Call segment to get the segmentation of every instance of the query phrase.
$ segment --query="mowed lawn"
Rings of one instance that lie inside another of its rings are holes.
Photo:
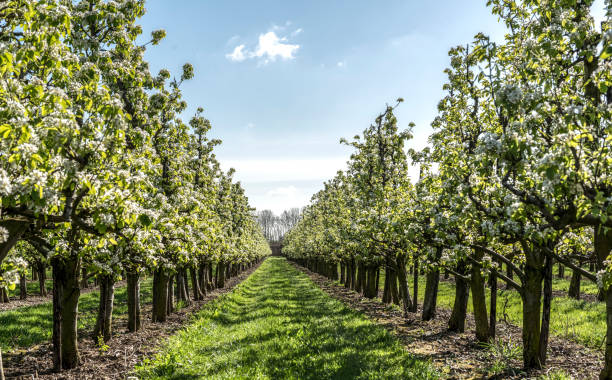
[[[429,379],[438,377],[433,367],[426,361],[415,357],[403,349],[399,341],[382,327],[375,324],[362,315],[326,295],[304,274],[296,270],[283,258],[268,258],[254,274],[232,292],[214,301],[194,316],[191,324],[168,340],[157,355],[136,368],[138,378],[155,379],[374,379],[380,378]]]

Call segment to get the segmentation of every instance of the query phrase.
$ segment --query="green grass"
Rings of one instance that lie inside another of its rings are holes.
[[[606,317],[605,304],[600,302],[589,302],[582,300],[576,300],[566,297],[556,297],[552,299],[551,312],[551,334],[577,342],[591,348],[600,349],[606,329]],[[499,321],[504,319],[504,305],[506,305],[505,312],[508,322],[518,326],[522,326],[522,302],[519,294],[514,290],[498,290],[497,313]],[[440,281],[438,299],[438,305],[449,309],[453,306],[455,294],[454,283]],[[419,276],[419,290],[418,299],[422,305],[425,289],[425,276]],[[597,286],[589,281],[582,284],[583,292],[597,293]],[[552,284],[556,284],[558,290],[567,283],[568,287],[569,280],[556,279]],[[384,271],[381,271],[380,288],[384,287]],[[413,278],[410,274],[409,279],[410,292],[412,297],[412,282]],[[472,312],[471,292],[467,311]],[[486,292],[488,306],[490,297],[490,291],[487,287]]]
[[[51,340],[52,332],[52,302],[47,302],[34,306],[24,307],[0,313],[0,346],[3,351],[9,351],[14,349],[23,348]],[[95,291],[81,296],[79,302],[79,315],[78,326],[80,334],[88,333],[94,328],[99,299],[99,292]],[[115,301],[113,313],[114,318],[125,318],[127,314],[127,288],[123,286],[115,290]],[[152,301],[152,280],[144,280],[141,286],[141,302],[146,303]]]
[[[427,379],[438,377],[431,364],[409,354],[391,334],[365,317],[322,292],[306,275],[296,270],[282,258],[268,258],[255,273],[235,290],[209,304],[196,315],[189,326],[168,340],[159,353],[136,368],[138,378],[155,379],[358,379],[394,378]]]

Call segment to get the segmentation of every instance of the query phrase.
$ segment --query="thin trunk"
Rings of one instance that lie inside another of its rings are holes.
[[[128,316],[128,331],[133,332],[139,331],[141,327],[140,291],[140,275],[138,271],[127,272],[127,294]]]
[[[402,298],[403,308],[403,312],[404,318],[408,318],[408,313],[412,306],[407,280],[407,276],[406,267],[405,257],[401,254],[396,256],[397,270],[397,274],[399,285],[399,292]]]
[[[522,292],[523,306],[523,327],[522,331],[523,347],[523,364],[526,369],[539,369],[542,365],[540,357],[541,311],[542,286],[543,274],[542,261],[537,252],[532,252],[526,255],[524,292]]]
[[[600,380],[612,380],[612,287],[609,287],[605,293],[606,307],[606,320],[607,324],[606,337],[606,344],[604,360],[604,368],[600,374]],[[606,230],[605,232],[601,226],[601,231],[597,228],[594,230],[596,231],[594,241],[595,254],[598,261],[598,265],[602,267],[610,254],[612,250],[612,229]]]
[[[376,296],[378,296],[379,289],[380,275],[380,266],[377,266],[376,269],[376,275],[375,292]]]
[[[88,276],[87,269],[88,268],[84,267],[82,269],[81,279],[81,283],[80,285],[81,289],[85,289],[88,288]]]
[[[40,262],[37,265],[38,278],[39,284],[39,292],[41,297],[45,297],[47,296],[46,283],[46,269],[44,263]]]
[[[169,276],[163,268],[158,268],[154,271],[153,284],[153,296],[152,319],[153,322],[165,322],[167,318],[168,312],[167,305],[168,307],[168,290]]]
[[[440,272],[437,263],[442,253],[442,248],[436,248],[436,251],[434,259],[436,263],[434,268],[429,268],[426,277],[426,286],[425,290],[422,314],[422,320],[427,321],[433,319],[436,314],[436,310],[438,291],[440,276]]]
[[[418,257],[415,257],[414,262],[413,270],[412,275],[413,273],[413,293],[414,301],[412,305],[411,311],[415,313],[417,312],[418,304],[419,282],[419,262]]]
[[[386,304],[392,303],[391,302],[391,289],[390,284],[391,276],[390,272],[389,263],[387,259],[387,263],[385,266],[385,278],[383,292],[382,302]]]
[[[27,282],[26,275],[25,273],[21,273],[20,276],[20,299],[23,300],[27,299]]]
[[[167,285],[168,289],[167,294],[168,294],[167,299],[167,313],[168,315],[174,312],[175,308],[175,302],[176,298],[175,294],[175,284],[174,286],[175,278],[176,276],[173,274],[169,276]],[[177,291],[179,287],[176,287]]]
[[[112,312],[114,304],[114,287],[115,281],[113,275],[102,275],[100,279],[100,290],[99,305],[96,323],[94,329],[93,336],[94,342],[98,342],[99,337],[102,337],[103,341],[106,342],[110,340],[112,335]]]
[[[203,299],[204,295],[201,290],[200,282],[198,277],[196,274],[196,270],[195,266],[190,266],[190,274],[192,282],[193,291],[194,299],[198,301]]]
[[[558,264],[558,278],[563,279],[565,278],[565,266],[563,264],[559,263]]]
[[[345,265],[342,261],[340,264],[340,282],[341,284],[345,284]]]
[[[80,294],[79,280],[80,258],[76,255],[72,255],[66,258],[57,257],[53,259],[53,333],[52,337],[54,366],[55,370],[70,369],[77,367],[80,361],[77,338],[77,328],[78,302]]]
[[[542,318],[540,336],[540,361],[542,365],[545,365],[547,356],[547,351],[550,327],[551,306],[552,298],[552,286],[553,268],[554,262],[551,258],[547,258],[544,270],[544,284],[543,293],[542,314]]]
[[[225,263],[221,262],[219,262],[217,268],[217,288],[224,288],[225,284]]]
[[[465,324],[469,295],[469,286],[468,281],[458,276],[455,276],[455,298],[453,308],[449,322],[449,331],[464,332],[465,330]],[[457,263],[456,272],[465,276],[468,273],[465,261],[462,260]]]
[[[498,287],[497,280],[497,275],[492,272],[491,271],[489,280],[490,294],[490,309],[489,320],[490,338],[495,340],[496,334],[497,309],[497,291]]]
[[[484,279],[481,272],[481,267],[480,263],[483,257],[483,253],[475,250],[474,257],[476,261],[472,263],[471,276],[471,283],[472,299],[474,314],[476,339],[480,342],[488,343],[490,337],[490,333],[487,310],[484,285]]]

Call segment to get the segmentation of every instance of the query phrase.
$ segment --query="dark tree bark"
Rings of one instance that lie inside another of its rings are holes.
[[[472,262],[471,277],[471,285],[473,309],[476,328],[475,327],[476,339],[480,342],[488,343],[490,337],[490,333],[485,294],[484,279],[481,273],[481,267],[480,263],[483,257],[483,253],[476,250],[474,254],[475,261]]]
[[[604,368],[600,374],[600,380],[612,380],[612,287],[609,287],[605,293],[606,309],[606,320],[607,324],[606,337],[606,345],[604,359]],[[603,267],[603,264],[610,254],[612,250],[612,229],[606,230],[595,228],[594,245],[595,254],[598,261],[598,266]]]
[[[404,318],[408,318],[408,312],[411,310],[412,306],[407,280],[406,259],[403,254],[398,254],[396,258],[396,268],[399,285],[399,292],[401,296],[402,300],[403,308],[403,312]]]
[[[540,361],[542,366],[546,364],[548,341],[549,337],[551,309],[552,295],[552,282],[554,261],[548,256],[544,268],[544,283],[543,294],[542,317],[540,336]]]
[[[345,284],[345,265],[342,261],[340,264],[340,282],[341,284]]]
[[[490,310],[489,319],[490,339],[495,339],[496,335],[497,309],[497,287],[498,289],[497,280],[497,275],[491,271],[489,280],[490,294]]]
[[[572,274],[568,291],[568,296],[577,300],[581,299],[580,298],[581,292],[581,280],[582,276],[580,272],[576,270],[572,270]],[[581,265],[581,263],[578,264]]]
[[[422,314],[422,320],[427,321],[433,319],[436,314],[436,310],[438,291],[440,276],[440,271],[437,264],[442,253],[442,248],[436,248],[435,259],[436,263],[435,267],[428,270],[426,277],[426,284],[423,307]]]
[[[99,337],[102,337],[103,341],[106,342],[110,340],[112,336],[112,314],[114,303],[114,288],[115,280],[112,275],[102,275],[100,278],[100,292],[98,312],[93,334],[94,342],[98,342]]]
[[[541,308],[543,269],[543,259],[540,252],[533,252],[526,254],[525,275],[524,289],[522,293],[523,307],[523,327],[522,331],[523,349],[523,364],[526,369],[539,369],[542,365],[540,354],[541,324]]]
[[[216,287],[219,288],[224,288],[225,284],[225,263],[221,262],[219,262],[217,266],[217,276]]]
[[[79,277],[80,261],[78,255],[73,254],[66,258],[60,257],[52,259],[53,277],[53,334],[52,338],[53,346],[53,355],[54,369],[58,371],[65,369],[71,369],[77,367],[80,361],[77,338],[77,328],[78,302],[80,295]]]
[[[414,302],[412,303],[411,312],[416,313],[418,308],[418,304],[419,282],[419,262],[418,257],[415,257],[414,261],[413,272],[412,271],[413,277],[413,292]]]
[[[39,262],[37,263],[37,267],[39,286],[39,292],[41,297],[46,297],[47,295],[46,284],[46,270],[45,266],[43,262]]]
[[[127,271],[127,294],[128,316],[128,331],[133,332],[139,331],[141,327],[140,291],[140,275],[138,271]]]
[[[193,296],[194,300],[198,301],[203,299],[204,295],[202,292],[199,279],[197,275],[196,274],[196,270],[195,266],[191,266],[190,269],[190,274],[192,282],[192,284]]]
[[[387,263],[385,266],[385,278],[383,292],[382,302],[386,304],[392,303],[391,302],[391,288],[390,284],[391,276],[388,260],[387,259]]]
[[[176,275],[172,274],[173,275],[169,275],[167,287],[168,287],[167,295],[167,313],[168,315],[174,312],[175,308],[174,309],[176,299],[175,288],[176,288],[178,294],[178,287],[175,287],[175,283],[174,285]]]
[[[26,275],[25,273],[21,273],[20,276],[20,299],[22,300],[26,300],[27,298],[27,282]]]
[[[565,266],[560,263],[558,263],[558,278],[563,279],[565,278]]]
[[[455,298],[453,308],[449,322],[449,331],[464,332],[465,330],[465,324],[469,295],[469,283],[463,278],[459,276],[455,276]],[[468,274],[466,262],[462,260],[457,263],[456,272],[462,275],[466,275]]]
[[[168,314],[168,290],[169,276],[163,268],[158,268],[154,271],[153,284],[153,296],[152,319],[153,322],[165,322]]]
[[[88,278],[87,267],[86,269],[83,265],[81,277],[81,285],[80,283],[81,289],[85,289],[88,288]]]

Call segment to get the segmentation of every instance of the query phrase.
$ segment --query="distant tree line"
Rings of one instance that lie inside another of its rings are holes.
[[[291,209],[283,211],[280,216],[275,215],[273,211],[269,210],[264,210],[257,212],[256,217],[263,231],[265,238],[272,243],[281,242],[287,231],[297,224],[301,216],[301,212],[299,208],[291,208]]]

